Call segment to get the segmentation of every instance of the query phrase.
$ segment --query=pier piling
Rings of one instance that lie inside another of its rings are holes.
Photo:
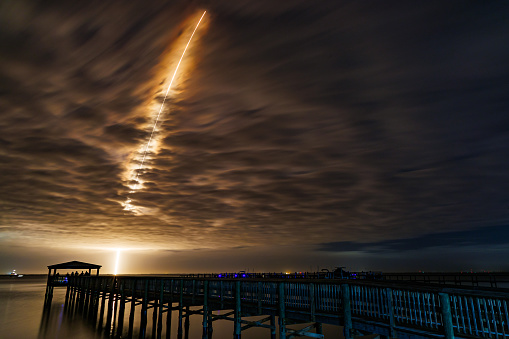
[[[464,337],[488,336],[504,338],[509,333],[508,314],[509,293],[502,289],[458,286],[442,284],[411,285],[399,282],[298,278],[228,278],[196,276],[192,277],[151,277],[95,276],[82,275],[66,278],[65,311],[68,316],[81,315],[108,336],[133,338],[136,333],[139,338],[171,338],[173,311],[178,311],[177,338],[189,339],[191,315],[201,315],[202,339],[212,339],[214,321],[219,320],[233,321],[233,339],[240,339],[243,331],[253,327],[269,329],[271,339],[275,339],[278,332],[280,338],[308,337],[323,338],[323,324],[343,326],[345,338],[350,339],[355,335],[373,333],[385,338]],[[63,280],[50,271],[45,297],[45,305],[51,300],[53,287]],[[291,327],[296,324],[303,324],[298,330]],[[256,320],[250,320],[256,316],[264,316]],[[139,315],[139,328],[135,318]],[[149,309],[152,313],[149,322]]]

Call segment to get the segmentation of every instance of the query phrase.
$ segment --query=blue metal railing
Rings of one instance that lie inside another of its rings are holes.
[[[127,277],[80,277],[69,278],[69,284],[79,288],[88,288],[92,286],[103,291],[109,291],[114,287],[118,288],[120,281],[124,288],[139,296],[143,294],[148,279],[147,289],[153,295],[159,295],[162,282],[164,293],[173,295],[173,300],[177,302],[181,289],[185,297],[194,299],[198,305],[204,298],[204,282],[208,281],[208,302],[218,302],[233,303],[238,292],[243,304],[275,309],[281,303],[279,286],[283,285],[284,304],[287,311],[297,311],[303,314],[308,313],[320,314],[325,317],[342,317],[345,297],[340,286],[348,285],[349,306],[354,321],[371,321],[386,327],[392,326],[397,330],[417,330],[434,334],[442,333],[449,322],[455,335],[489,338],[509,338],[509,315],[508,311],[509,293],[483,290],[442,288],[437,286],[410,286],[391,284],[382,282],[332,281],[307,279],[298,280],[250,279],[240,280],[240,292],[236,290],[236,284],[239,280],[230,279]],[[90,284],[88,279],[100,279],[98,285]],[[450,312],[443,304],[445,299],[450,305]]]

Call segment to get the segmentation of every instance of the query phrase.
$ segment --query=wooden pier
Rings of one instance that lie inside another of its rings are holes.
[[[72,314],[79,314],[88,319],[98,328],[103,329],[113,337],[131,338],[136,335],[140,338],[160,338],[164,335],[169,339],[172,326],[177,326],[178,338],[189,338],[189,316],[199,314],[202,319],[202,338],[211,339],[215,320],[230,320],[234,322],[233,339],[240,339],[242,331],[255,327],[267,328],[267,337],[274,339],[277,332],[280,338],[308,337],[323,338],[322,324],[338,325],[338,337],[352,338],[359,335],[374,334],[389,338],[509,338],[508,290],[470,287],[440,286],[436,284],[408,284],[383,281],[371,281],[301,278],[297,279],[259,278],[232,278],[206,277],[202,275],[185,277],[101,276],[77,276],[67,277],[66,285],[65,310]],[[171,312],[178,312],[178,324],[172,324]],[[304,328],[292,329],[291,324],[303,324]],[[62,276],[59,281],[51,281],[52,284],[61,284]],[[140,321],[135,323],[135,314]]]

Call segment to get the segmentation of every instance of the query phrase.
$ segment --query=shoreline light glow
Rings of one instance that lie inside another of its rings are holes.
[[[143,152],[143,156],[140,165],[136,171],[136,175],[134,179],[136,183],[129,193],[133,193],[141,187],[139,180],[140,173],[143,168],[154,134],[157,128],[157,126],[167,98],[172,85],[183,59],[190,44],[202,20],[206,13],[206,11],[204,11],[193,31],[185,47],[173,74],[160,107],[153,126],[149,139]],[[134,209],[134,207],[131,203],[132,200],[128,196],[124,204],[124,210],[130,211]]]
[[[115,265],[114,275],[117,275],[118,274],[118,270],[120,258],[120,249],[118,249],[116,254],[116,258]]]

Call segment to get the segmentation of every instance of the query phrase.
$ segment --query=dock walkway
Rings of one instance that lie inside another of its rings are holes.
[[[111,330],[112,335],[121,336],[126,326],[128,339],[133,337],[135,312],[139,312],[141,321],[137,330],[140,338],[145,338],[148,324],[147,311],[153,309],[150,329],[152,338],[161,338],[164,326],[167,339],[172,325],[168,312],[178,311],[178,334],[180,339],[191,314],[200,314],[203,318],[203,339],[211,339],[213,321],[224,319],[234,321],[233,339],[240,339],[242,331],[255,326],[267,328],[271,338],[276,338],[276,331],[281,339],[302,336],[323,338],[322,323],[343,326],[345,338],[352,338],[357,335],[374,333],[387,338],[509,338],[509,315],[508,311],[509,293],[504,290],[418,284],[413,285],[383,281],[371,281],[311,279],[236,278],[115,276],[76,276],[68,278],[65,308],[81,312],[93,321]],[[126,304],[130,305],[129,322],[124,324]],[[295,330],[288,326],[299,323],[306,325],[303,329]],[[224,311],[219,314],[211,311]],[[251,317],[259,317],[255,321]]]

